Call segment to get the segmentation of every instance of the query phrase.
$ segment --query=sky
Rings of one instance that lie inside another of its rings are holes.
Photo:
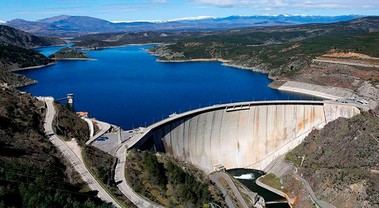
[[[215,17],[222,17],[234,15],[241,15],[245,16],[258,15],[277,15],[281,14],[300,15],[316,15],[331,16],[352,14],[367,15],[379,15],[379,0],[0,0],[0,21],[6,21],[17,18],[29,20],[36,20],[53,16],[62,15],[89,16],[96,17],[112,21],[156,20],[171,20],[190,17],[202,17],[206,16]]]

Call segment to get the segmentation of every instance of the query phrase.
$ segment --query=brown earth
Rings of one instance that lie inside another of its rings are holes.
[[[319,199],[329,202],[338,207],[379,207],[379,175],[374,171],[379,169],[379,155],[378,151],[379,145],[379,118],[372,112],[355,116],[351,119],[339,119],[326,125],[322,130],[315,130],[301,144],[288,154],[286,158],[298,168],[298,171],[309,183]],[[292,186],[296,181],[286,176],[287,185]],[[300,190],[298,198],[303,200],[304,196]],[[302,157],[306,158],[300,167]]]

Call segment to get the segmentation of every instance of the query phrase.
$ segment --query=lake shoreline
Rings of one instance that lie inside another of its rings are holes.
[[[325,96],[321,93],[316,91],[311,91],[304,88],[298,87],[295,88],[285,87],[284,86],[287,81],[282,81],[275,77],[270,76],[266,70],[262,70],[254,67],[245,66],[237,64],[232,63],[232,60],[228,60],[221,58],[200,58],[194,59],[172,60],[168,60],[160,59],[158,54],[146,49],[145,51],[149,54],[153,56],[157,57],[156,62],[165,63],[173,63],[206,62],[220,62],[224,66],[243,70],[247,70],[259,73],[266,74],[271,81],[268,87],[281,91],[287,92],[298,93],[311,96],[318,97],[324,99],[336,99],[335,97]],[[98,59],[88,58],[53,58],[54,62],[50,63],[46,65],[42,65],[27,67],[11,70],[11,72],[23,71],[25,70],[38,69],[50,66],[57,63],[59,61],[95,61]],[[144,43],[140,44],[127,44],[118,46],[100,47],[96,49],[86,48],[91,50],[119,48],[131,46],[160,45],[158,44],[162,45],[162,43]],[[38,83],[39,82],[34,83],[28,83],[24,86],[26,86]],[[277,86],[276,82],[282,82],[282,84]],[[303,84],[308,84],[307,82]]]
[[[220,63],[204,64],[177,64],[177,66],[169,66],[169,64],[158,64],[154,58],[144,50],[151,47],[145,45],[141,46],[132,46],[119,49],[110,49],[90,52],[88,56],[97,58],[97,62],[62,62],[58,60],[56,65],[45,70],[31,70],[21,74],[39,81],[37,85],[21,89],[36,95],[48,95],[60,97],[72,91],[77,95],[76,110],[91,112],[96,118],[119,125],[126,129],[145,125],[161,119],[175,112],[182,112],[219,103],[227,103],[256,100],[299,99],[312,100],[310,96],[288,93],[283,93],[266,86],[271,82],[266,75],[259,73],[250,73],[223,67]],[[104,102],[118,110],[113,112],[106,112],[99,106],[104,106]],[[56,49],[46,48],[42,49],[51,53]],[[118,99],[108,99],[116,94]],[[237,92],[229,91],[233,87]],[[84,83],[94,83],[91,86]],[[93,91],[88,89],[93,87]],[[138,118],[134,115],[138,113]]]
[[[98,59],[90,58],[52,58],[52,60],[59,61],[95,61]]]
[[[150,51],[149,52],[150,54],[157,57],[156,61],[162,63],[177,63],[196,62],[219,62],[224,66],[240,69],[252,71],[261,73],[266,74],[268,74],[268,72],[264,70],[259,69],[255,67],[244,66],[236,64],[234,64],[232,60],[228,60],[220,58],[203,58],[193,59],[173,60],[168,60],[160,59],[158,55]],[[269,78],[273,80],[270,76]]]
[[[14,88],[21,88],[36,84],[38,84],[38,81],[36,80],[31,80],[26,82],[25,82],[17,84],[18,85],[13,85]]]
[[[98,50],[107,49],[120,48],[130,46],[136,46],[153,45],[158,45],[162,43],[143,43],[139,44],[135,43],[136,44],[126,44],[114,46],[106,46],[94,47],[78,46],[77,47],[82,49],[89,50],[94,50],[94,51]]]
[[[14,72],[23,71],[27,70],[38,69],[46,67],[51,66],[57,63],[57,62],[54,61],[54,62],[49,63],[45,65],[39,65],[27,67],[12,69],[8,71],[10,72]]]
[[[258,69],[254,67],[242,66],[243,65],[233,64],[231,60],[227,60],[220,58],[204,58],[194,59],[172,60],[163,60],[159,58],[159,55],[149,51],[150,54],[157,57],[157,62],[166,63],[175,63],[198,62],[220,62],[224,66],[245,70],[247,70],[259,73],[266,74],[271,81],[268,85],[270,88],[285,92],[297,93],[311,96],[316,97],[323,99],[330,100],[335,100],[343,97],[341,96],[333,95],[332,93],[326,94],[316,88],[320,87],[309,83],[301,82],[296,82],[296,87],[287,87],[286,85],[295,83],[294,81],[286,80],[281,80],[280,77],[274,77],[270,75],[267,71]],[[308,85],[311,86],[309,90],[307,87]],[[340,93],[343,89],[337,91]]]

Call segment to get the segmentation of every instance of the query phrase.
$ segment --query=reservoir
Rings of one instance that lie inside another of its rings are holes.
[[[67,93],[74,93],[75,111],[89,111],[90,116],[114,124],[119,125],[124,129],[130,129],[151,124],[174,113],[178,113],[215,104],[245,101],[262,100],[315,99],[315,98],[298,94],[283,92],[269,88],[270,79],[264,74],[249,71],[225,66],[217,62],[162,63],[156,61],[156,57],[150,55],[147,51],[150,45],[138,45],[89,51],[88,55],[96,61],[59,61],[54,65],[38,69],[23,71],[22,74],[38,81],[38,84],[25,87],[20,90],[29,92],[36,96],[52,96],[57,99],[65,97]],[[61,47],[47,47],[39,49],[42,54],[49,55]]]

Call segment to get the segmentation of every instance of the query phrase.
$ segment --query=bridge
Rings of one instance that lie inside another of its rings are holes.
[[[288,152],[301,143],[306,136],[314,129],[319,129],[328,123],[340,117],[349,118],[360,113],[359,109],[353,105],[329,101],[258,101],[216,105],[179,114],[173,114],[168,118],[142,129],[124,143],[128,149],[134,148],[143,149],[152,149],[168,153],[180,160],[191,163],[207,173],[213,172],[218,167],[222,166],[227,169],[238,168],[250,168],[263,170],[271,162],[278,157]]]

